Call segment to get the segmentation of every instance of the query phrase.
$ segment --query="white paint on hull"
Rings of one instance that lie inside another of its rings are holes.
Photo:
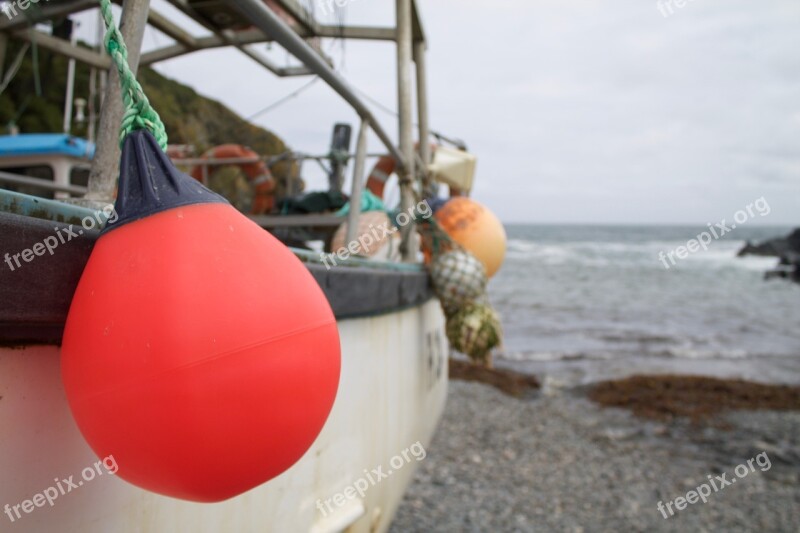
[[[216,504],[196,504],[153,494],[106,473],[55,500],[12,522],[6,514],[0,514],[0,531],[17,532],[143,533],[182,532],[280,532],[337,531],[349,526],[352,532],[385,531],[415,470],[415,458],[366,491],[363,498],[356,498],[324,517],[316,503],[335,496],[378,465],[388,469],[390,459],[418,441],[427,446],[442,412],[446,396],[447,368],[444,320],[436,299],[426,304],[397,313],[339,322],[343,356],[340,388],[332,412],[317,441],[299,462],[279,477],[236,498]],[[55,480],[74,475],[77,482],[83,469],[98,461],[77,430],[68,408],[60,378],[58,347],[31,346],[21,349],[0,348],[0,505],[16,505],[55,484]]]

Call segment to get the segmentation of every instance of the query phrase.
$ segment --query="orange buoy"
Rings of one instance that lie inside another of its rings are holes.
[[[340,348],[336,321],[322,290],[304,265],[285,246],[200,183],[176,170],[149,132],[139,130],[128,135],[123,148],[116,223],[105,229],[96,243],[73,298],[65,328],[61,356],[62,379],[73,416],[84,438],[99,457],[114,455],[120,478],[153,492],[192,501],[211,502],[228,499],[274,478],[298,461],[317,438],[333,406],[340,374]]]
[[[506,234],[502,224],[490,210],[472,199],[465,197],[457,197],[449,199],[436,213],[435,217],[440,227],[456,242],[470,252],[481,261],[486,269],[487,276],[491,278],[500,268],[504,260],[506,248]]]

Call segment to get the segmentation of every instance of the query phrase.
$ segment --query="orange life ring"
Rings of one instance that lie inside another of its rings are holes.
[[[269,212],[274,204],[275,181],[269,169],[262,160],[251,163],[233,163],[243,171],[255,188],[255,193],[251,210],[251,214],[263,214]],[[236,144],[223,144],[210,149],[203,154],[202,159],[246,159],[259,157],[257,153],[247,147]],[[191,170],[190,175],[202,183],[203,171],[203,165],[198,165]]]
[[[397,165],[396,161],[391,155],[386,155],[379,158],[369,175],[366,184],[367,189],[379,198],[383,199],[383,195],[386,183],[391,175],[395,172]],[[465,192],[450,186],[450,198],[454,197],[463,196]],[[431,144],[431,154],[434,154],[437,145]],[[418,149],[418,142],[416,146]]]
[[[386,155],[379,158],[368,177],[366,185],[367,189],[379,198],[383,198],[384,188],[390,176],[395,172],[397,165],[396,161],[392,156]]]

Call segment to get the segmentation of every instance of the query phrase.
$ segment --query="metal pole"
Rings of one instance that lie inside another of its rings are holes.
[[[361,212],[361,203],[364,179],[363,178],[367,145],[367,134],[369,127],[369,121],[362,119],[360,126],[357,143],[355,160],[353,174],[352,190],[350,200],[350,209],[348,215],[346,242],[347,247],[357,238],[358,222]]]
[[[97,146],[90,174],[86,199],[107,202],[113,200],[119,171],[120,150],[119,145],[119,130],[123,113],[124,112],[118,74],[113,64],[109,71],[105,95],[102,105],[97,135]],[[124,0],[120,25],[120,29],[128,48],[128,62],[133,72],[137,71],[141,48],[150,2],[149,0]]]
[[[56,184],[51,181],[33,177],[0,171],[0,182],[36,187],[44,190],[62,192],[67,192],[73,194],[83,194],[87,191],[85,187],[74,185],[62,185]]]
[[[400,167],[406,166],[408,160],[413,158],[407,157],[393,145],[389,136],[372,115],[368,108],[359,96],[352,90],[347,82],[327,64],[323,58],[276,14],[271,10],[260,0],[230,0],[257,28],[276,41],[322,79],[351,105],[362,119],[368,119],[372,129],[391,153]]]
[[[89,105],[88,103],[89,118],[87,134],[88,140],[93,143],[95,142],[97,123],[97,114],[98,109],[102,104],[101,100],[98,96],[98,69],[92,67],[90,71],[89,90]],[[99,8],[96,14],[96,32],[97,50],[100,54],[104,53],[105,49],[103,41],[103,34],[104,22]],[[99,90],[101,96],[104,92],[106,87],[104,80],[108,70],[101,69],[100,76],[101,77]]]
[[[96,121],[96,111],[97,105],[96,101],[97,93],[97,69],[91,67],[89,78],[89,88],[88,111],[87,138],[89,142],[94,143],[95,139]]]
[[[429,139],[429,130],[427,92],[426,64],[425,60],[426,48],[425,41],[419,41],[414,44],[414,51],[416,70],[417,96],[418,127],[419,131],[419,151],[423,166],[423,182],[424,192],[428,193],[431,184],[427,166],[431,163],[431,151]]]
[[[400,209],[406,213],[414,204],[414,193],[413,189],[414,171],[413,118],[411,82],[412,36],[412,7],[411,0],[396,0],[397,52],[398,109],[399,121],[399,149],[407,163],[404,168],[398,170],[400,184],[401,198]],[[416,252],[410,244],[414,231],[413,222],[400,227],[402,237],[401,250],[404,261],[409,262],[415,260]]]
[[[67,77],[67,82],[65,98],[65,102],[63,122],[63,131],[65,134],[69,134],[71,130],[73,109],[73,104],[76,62],[75,58],[70,58],[68,62]],[[78,24],[76,23],[71,36],[71,45],[76,46],[78,39],[77,30]]]
[[[4,66],[7,49],[8,35],[4,33],[0,33],[0,79],[2,79],[4,74]]]
[[[101,56],[105,56],[106,52],[104,44],[104,20],[101,12],[98,8],[97,13],[97,32],[96,41],[97,39],[98,52]],[[100,96],[98,106],[102,107],[107,87],[108,69],[101,69],[100,72],[99,94]]]
[[[329,175],[329,191],[334,191],[341,192],[344,180],[344,174],[349,162],[346,156],[350,149],[352,129],[349,124],[337,123],[334,126],[330,150],[330,159],[331,169]]]

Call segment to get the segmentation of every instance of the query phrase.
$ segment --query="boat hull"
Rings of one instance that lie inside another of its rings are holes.
[[[101,466],[80,434],[69,410],[60,377],[59,347],[33,344],[19,348],[0,348],[0,469],[3,473],[0,495],[2,531],[158,532],[169,531],[248,532],[343,531],[386,531],[433,433],[445,403],[447,383],[446,342],[443,317],[437,300],[433,300],[381,315],[338,320],[342,349],[342,371],[337,397],[330,416],[317,440],[299,462],[275,479],[228,501],[211,504],[192,503],[158,495],[134,486],[113,475],[113,458]],[[44,502],[35,495],[51,496]]]

